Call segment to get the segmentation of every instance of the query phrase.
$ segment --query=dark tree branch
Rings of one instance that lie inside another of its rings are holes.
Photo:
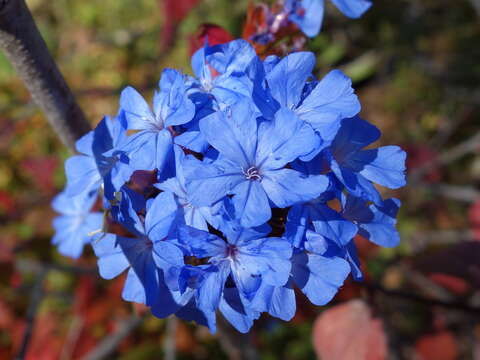
[[[35,103],[42,109],[50,123],[64,144],[74,151],[74,141],[90,130],[90,126],[75,99],[49,52],[46,45],[37,28],[30,12],[24,0],[0,0],[0,48],[5,54],[30,92]]]
[[[26,357],[28,349],[29,344],[32,336],[33,330],[35,323],[35,319],[37,312],[39,306],[42,301],[44,293],[43,288],[43,283],[48,271],[47,269],[42,269],[38,274],[35,279],[35,283],[31,291],[30,302],[27,310],[26,321],[26,326],[22,338],[22,342],[18,353],[15,359],[18,360],[22,360]]]

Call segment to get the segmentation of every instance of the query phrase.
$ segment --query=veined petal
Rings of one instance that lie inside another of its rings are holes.
[[[305,98],[300,106],[295,111],[301,119],[311,124],[320,134],[325,141],[332,141],[340,127],[342,119],[352,117],[358,114],[360,110],[360,103],[351,85],[351,80],[339,70],[333,70],[326,75],[315,87],[309,95]]]
[[[235,162],[242,168],[247,168],[252,165],[257,145],[257,130],[256,113],[253,104],[249,101],[243,100],[223,111],[219,111],[200,120],[200,129],[207,141],[225,157]]]
[[[190,202],[196,206],[209,206],[218,201],[231,192],[233,188],[243,181],[246,181],[241,168],[235,163],[226,159],[220,159],[211,164],[187,164],[185,169],[189,174],[186,183],[187,192],[190,196]],[[193,165],[193,169],[186,168]]]
[[[293,262],[292,272],[294,282],[309,299],[314,305],[324,305],[332,299],[350,272],[350,267],[347,261],[339,257],[330,258],[319,255],[302,253],[295,256]]]
[[[280,105],[289,109],[292,109],[299,104],[304,86],[308,78],[311,76],[313,68],[315,64],[315,57],[313,53],[309,52],[295,52],[285,57],[266,75],[266,79],[273,97],[278,101]]]
[[[145,221],[145,228],[147,236],[153,241],[158,241],[166,238],[171,228],[177,214],[178,206],[177,202],[175,201],[173,193],[169,192],[162,192],[154,199],[146,214]]]
[[[101,277],[105,279],[113,279],[126,270],[130,264],[122,249],[117,243],[117,236],[113,234],[102,234],[94,239],[92,242],[92,246],[96,256],[98,257],[97,263]]]
[[[319,34],[322,23],[324,11],[324,0],[303,0],[301,3],[302,11],[300,13],[294,12],[290,15],[289,19],[300,27],[301,30],[309,37],[313,37]],[[293,0],[289,2],[294,2],[297,0]]]
[[[315,175],[307,176],[297,171],[289,169],[268,171],[263,174],[262,185],[270,200],[278,207],[283,208],[297,203],[311,200],[317,197],[327,189],[329,182],[327,177],[323,175]]]
[[[263,282],[261,286],[258,290],[251,304],[252,308],[260,312],[267,312],[272,316],[279,318],[285,321],[291,320],[295,314],[296,308],[295,294],[291,281],[284,286],[273,286]]]
[[[354,162],[359,167],[361,167],[360,174],[371,181],[392,189],[396,189],[405,185],[406,184],[405,173],[406,169],[405,164],[406,154],[399,146],[385,146],[380,148],[361,151],[349,158],[349,163]]]
[[[148,104],[140,94],[132,87],[127,87],[122,92],[120,98],[120,107],[125,113],[129,130],[153,130],[157,129],[154,116]]]
[[[312,127],[297,117],[293,111],[285,108],[282,108],[276,112],[273,122],[261,122],[259,129],[259,138],[256,157],[256,165],[262,169],[278,169],[302,155],[306,155],[310,153],[320,146],[320,139],[315,133]]]
[[[267,222],[271,216],[271,211],[267,196],[260,182],[253,180],[247,180],[240,183],[233,189],[234,195],[233,199],[232,199],[235,211],[235,218],[240,220],[241,225],[245,227],[259,226]]]

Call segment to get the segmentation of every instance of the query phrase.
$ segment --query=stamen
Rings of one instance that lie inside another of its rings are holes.
[[[247,180],[257,181],[261,181],[262,179],[262,175],[261,177],[259,170],[254,166],[250,166],[246,171],[244,170],[243,172]]]

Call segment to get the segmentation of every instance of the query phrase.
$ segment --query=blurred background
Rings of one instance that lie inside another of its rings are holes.
[[[299,294],[297,316],[288,323],[264,316],[254,325],[250,340],[262,360],[333,359],[337,360],[404,359],[435,360],[480,359],[480,121],[480,2],[476,0],[378,0],[360,20],[349,20],[328,3],[321,34],[304,45],[317,55],[316,74],[320,76],[337,67],[351,76],[363,107],[362,116],[383,130],[382,144],[399,144],[408,152],[409,183],[406,189],[384,193],[403,200],[397,224],[403,241],[396,249],[382,249],[358,239],[366,281],[360,284],[348,281],[328,307],[314,307]],[[122,278],[110,281],[100,280],[91,248],[77,262],[59,255],[50,243],[54,213],[49,203],[65,184],[63,161],[69,156],[5,58],[0,53],[0,359],[11,359],[22,353],[29,359],[173,359],[232,359],[227,339],[209,333],[207,329],[180,321],[167,321],[145,314],[144,309],[121,300]],[[107,0],[97,1],[63,0],[27,0],[28,4],[52,54],[93,126],[106,114],[116,115],[120,90],[129,83],[151,99],[162,69],[170,66],[191,74],[189,62],[192,44],[199,40],[199,27],[206,22],[219,25],[234,37],[241,37],[248,5],[248,0]]]

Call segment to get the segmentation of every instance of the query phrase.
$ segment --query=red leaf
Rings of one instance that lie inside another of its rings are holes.
[[[217,25],[213,24],[202,24],[194,34],[190,38],[190,56],[194,54],[197,50],[204,46],[205,42],[208,36],[208,42],[210,46],[226,43],[233,40],[233,36],[229,32],[223,28]]]
[[[458,355],[458,350],[457,343],[454,337],[449,331],[443,331],[436,334],[426,335],[420,338],[417,342],[415,346],[416,351],[418,355],[421,360],[428,360],[432,359],[439,360],[453,360],[457,359]]]
[[[193,8],[200,0],[159,0],[161,5],[163,9],[164,19],[164,24],[161,31],[161,42],[160,44],[162,49],[169,47],[173,42],[175,36],[178,23],[184,19]]]
[[[193,8],[200,0],[164,0],[164,6],[166,17],[170,21],[177,23],[184,19]]]
[[[362,300],[353,300],[343,304],[335,306],[323,312],[315,321],[313,332],[313,341],[315,350],[319,358],[323,360],[382,360],[386,358],[387,349],[386,338],[383,328],[382,320],[373,318],[372,319],[370,307]]]

